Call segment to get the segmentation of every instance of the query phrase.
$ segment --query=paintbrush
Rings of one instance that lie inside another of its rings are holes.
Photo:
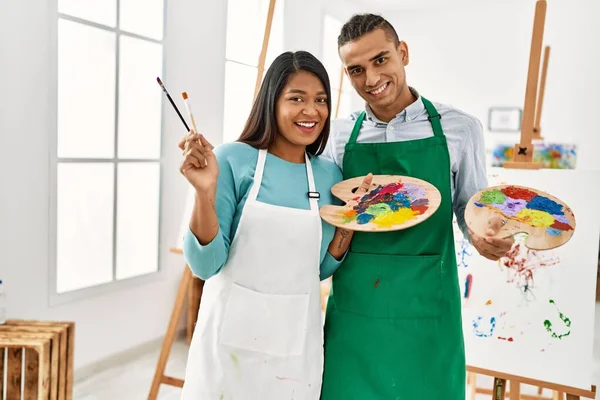
[[[187,132],[191,131],[190,130],[185,120],[178,109],[159,77],[156,78],[158,83],[161,87],[163,91],[166,95],[169,101],[177,113],[178,115],[185,127]]]
[[[192,126],[195,132],[198,132],[196,125],[194,116],[192,112],[190,104],[189,104],[187,92],[183,92],[182,95],[187,111],[192,123]]]

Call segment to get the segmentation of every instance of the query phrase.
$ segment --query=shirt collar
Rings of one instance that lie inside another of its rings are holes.
[[[414,96],[416,97],[416,101],[412,103],[399,113],[396,116],[396,118],[403,122],[406,121],[410,121],[415,119],[425,111],[425,108],[420,95],[417,90],[409,86],[409,89]],[[375,125],[383,124],[384,126],[388,124],[380,120],[375,116],[367,103],[365,103],[366,119],[370,121]]]

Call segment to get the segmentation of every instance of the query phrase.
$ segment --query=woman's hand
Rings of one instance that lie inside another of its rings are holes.
[[[212,149],[214,148],[206,139],[202,134],[198,134],[192,129],[188,135],[180,141],[179,146],[183,151],[184,159],[180,167],[180,171],[199,194],[211,192],[215,192],[217,183],[219,170],[217,161]]]
[[[328,248],[329,253],[337,260],[341,260],[344,254],[345,254],[349,247],[354,231],[346,228],[340,228],[338,227],[330,244]],[[360,186],[355,193],[364,193],[368,192],[371,186],[373,176],[370,172],[363,180]]]

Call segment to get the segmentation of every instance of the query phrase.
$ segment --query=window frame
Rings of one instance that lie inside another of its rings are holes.
[[[260,51],[256,56],[256,65],[246,63],[246,62],[228,58],[227,53],[227,36],[225,39],[225,49],[223,62],[224,80],[222,85],[224,94],[223,101],[223,109],[222,118],[224,122],[227,117],[227,93],[226,89],[227,71],[227,64],[230,63],[245,67],[251,68],[255,70],[255,80],[258,73],[260,58]],[[283,41],[282,40],[283,47],[282,51],[286,51],[285,39],[286,35],[285,27],[286,13],[286,0],[280,0],[276,2],[274,11],[269,40],[269,46],[272,45],[273,30],[275,18],[278,10],[282,19],[283,33],[282,31]],[[222,143],[228,143],[235,142],[243,131],[244,126],[242,125],[238,134],[232,139],[226,138],[225,123],[223,127]],[[268,58],[269,53],[267,49],[267,56],[265,59],[265,63],[262,77],[260,78],[262,82],[270,64],[266,63],[270,61]],[[225,0],[227,3],[227,7],[226,24],[228,25],[230,22],[228,13],[230,4],[229,0]],[[249,113],[254,102],[254,81],[252,86],[253,90],[251,94],[252,98],[251,104],[248,110]],[[265,25],[261,33],[261,46],[256,46],[260,50],[262,46],[262,41]],[[261,0],[263,1],[269,4],[270,0]],[[268,17],[268,6],[266,10]],[[226,27],[226,36],[227,34],[227,25]]]
[[[163,157],[164,115],[165,103],[161,99],[161,114],[160,141],[158,158],[122,159],[118,158],[118,134],[120,63],[120,36],[126,36],[162,45],[162,66],[161,73],[164,77],[167,67],[165,46],[167,30],[167,0],[163,0],[163,34],[160,40],[133,33],[120,29],[120,0],[116,0],[116,26],[112,27],[58,12],[58,0],[52,0],[50,5],[48,45],[50,62],[47,75],[49,84],[47,104],[51,105],[49,109],[49,133],[48,137],[49,155],[49,193],[48,226],[49,230],[48,241],[48,304],[52,307],[112,292],[131,288],[165,279],[166,273],[160,262],[162,255],[160,238],[162,233],[162,215],[164,163]],[[112,158],[58,158],[58,25],[60,19],[82,24],[115,33],[116,73],[114,105],[115,109],[114,134],[114,153]],[[61,293],[58,292],[57,231],[57,210],[58,178],[57,171],[59,163],[113,163],[113,192],[112,281]],[[156,271],[123,279],[117,279],[117,239],[118,165],[129,163],[147,163],[157,163],[159,168],[158,181],[159,198],[158,203],[158,236],[157,267]]]

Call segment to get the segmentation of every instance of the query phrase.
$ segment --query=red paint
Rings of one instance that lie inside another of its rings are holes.
[[[399,191],[403,186],[403,184],[401,183],[393,183],[383,187],[377,194],[379,196],[383,196],[387,194],[392,194],[392,195]]]
[[[379,285],[379,281],[380,283],[379,279],[377,279],[374,285],[374,286],[376,289]]]
[[[555,221],[551,226],[551,228],[554,228],[563,231],[568,231],[572,230],[572,227],[568,224],[555,220]]]
[[[532,191],[526,189],[518,188],[513,186],[509,186],[502,189],[501,188],[501,192],[507,196],[513,199],[521,199],[530,202],[533,198],[537,196],[538,194]]]
[[[502,337],[498,337],[499,340],[504,340],[509,342],[513,342],[515,340],[511,337],[507,338]]]
[[[411,205],[411,209],[414,211],[417,211],[419,215],[421,215],[425,213],[427,211],[428,207],[429,206],[423,205]]]

